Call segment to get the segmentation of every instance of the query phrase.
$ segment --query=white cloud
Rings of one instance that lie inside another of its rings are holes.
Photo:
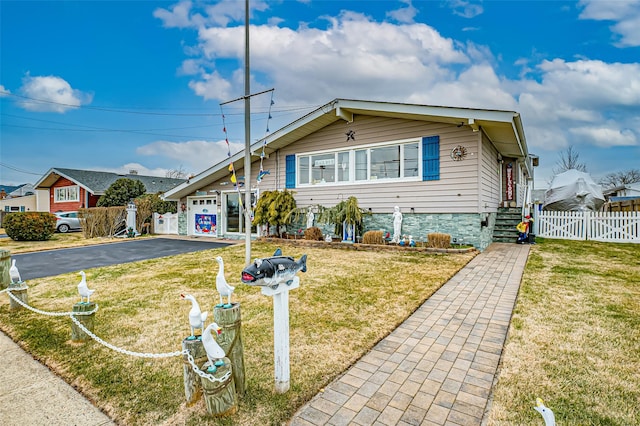
[[[387,12],[386,15],[391,18],[399,22],[404,23],[413,23],[418,11],[412,4],[411,0],[399,0],[404,3],[408,6]]]
[[[638,143],[636,136],[628,129],[619,129],[617,123],[610,123],[611,127],[597,126],[588,126],[577,128],[572,128],[568,131],[579,138],[582,138],[594,145],[602,147],[621,146],[632,146]]]
[[[447,0],[447,6],[452,9],[454,14],[465,18],[472,18],[481,14],[484,12],[482,5],[468,1],[462,0]]]
[[[214,4],[205,6],[204,15],[194,10],[194,4],[188,0],[183,0],[171,6],[169,9],[159,8],[154,11],[153,16],[161,20],[165,28],[200,28],[206,25],[215,25],[224,27],[234,22],[244,22],[245,16],[245,3],[237,0],[221,0]],[[250,10],[265,11],[268,7],[267,2],[258,0],[250,2]]]
[[[232,155],[244,148],[244,144],[235,143],[231,142],[229,148],[225,141],[218,141],[214,142],[201,140],[181,142],[157,141],[137,148],[136,153],[145,156],[158,156],[170,159],[169,163],[176,164],[175,168],[182,164],[187,174],[197,174],[227,158],[230,149]]]
[[[73,89],[70,84],[60,77],[52,76],[41,76],[33,77],[27,74],[23,79],[23,84],[19,90],[27,99],[19,101],[19,105],[26,110],[44,112],[51,112],[64,113],[69,110],[91,102],[92,95]]]
[[[0,85],[0,97],[10,96],[8,95],[11,94],[11,91],[8,89],[3,86],[5,85]]]
[[[640,0],[623,0],[613,1],[591,0],[581,0],[580,5],[583,9],[580,15],[581,19],[612,21],[615,23],[609,28],[617,35],[619,39],[615,44],[619,47],[633,47],[640,46]]]

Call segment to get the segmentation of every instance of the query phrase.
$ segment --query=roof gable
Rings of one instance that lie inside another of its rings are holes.
[[[266,156],[339,120],[349,122],[358,115],[399,118],[412,120],[436,122],[467,126],[476,131],[482,130],[487,135],[501,155],[508,157],[523,158],[529,156],[520,116],[517,112],[508,111],[421,105],[357,100],[335,99],[312,112],[298,119],[251,145],[250,149],[251,155],[257,155],[264,148]],[[184,197],[198,188],[212,183],[228,174],[229,161],[233,162],[236,169],[244,168],[244,150],[243,150],[211,167],[175,188],[166,192],[165,198],[174,200]]]
[[[144,185],[147,193],[163,193],[174,188],[184,182],[184,179],[180,179],[152,176],[146,176],[133,174],[121,175],[115,173],[107,172],[83,170],[60,168],[51,168],[35,185],[35,189],[49,189],[61,177],[68,179],[82,187],[94,195],[103,195],[106,190],[118,179],[125,178],[141,181]]]

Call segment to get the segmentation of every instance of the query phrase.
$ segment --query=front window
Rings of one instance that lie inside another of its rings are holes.
[[[79,188],[76,184],[76,186],[71,186],[65,187],[55,188],[55,193],[54,198],[55,202],[62,202],[79,201]]]
[[[414,140],[401,143],[389,144],[383,144],[351,150],[304,155],[298,155],[298,185],[362,182],[384,179],[405,179],[416,180],[420,175],[420,143]]]

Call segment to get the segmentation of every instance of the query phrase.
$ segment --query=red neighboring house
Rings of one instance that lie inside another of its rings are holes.
[[[51,168],[34,186],[35,188],[49,190],[50,206],[49,211],[53,213],[63,211],[73,211],[83,208],[95,207],[99,199],[116,180],[126,178],[140,181],[144,184],[147,194],[163,193],[177,186],[185,181],[184,179],[177,179],[153,176],[145,176],[134,174],[119,175],[115,173],[61,168]]]

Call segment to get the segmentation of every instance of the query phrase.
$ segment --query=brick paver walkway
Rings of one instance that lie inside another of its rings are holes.
[[[485,414],[489,407],[488,403],[530,246],[494,242],[453,277],[400,326],[380,342],[353,366],[297,412],[290,422],[290,426],[329,425],[481,425]]]

